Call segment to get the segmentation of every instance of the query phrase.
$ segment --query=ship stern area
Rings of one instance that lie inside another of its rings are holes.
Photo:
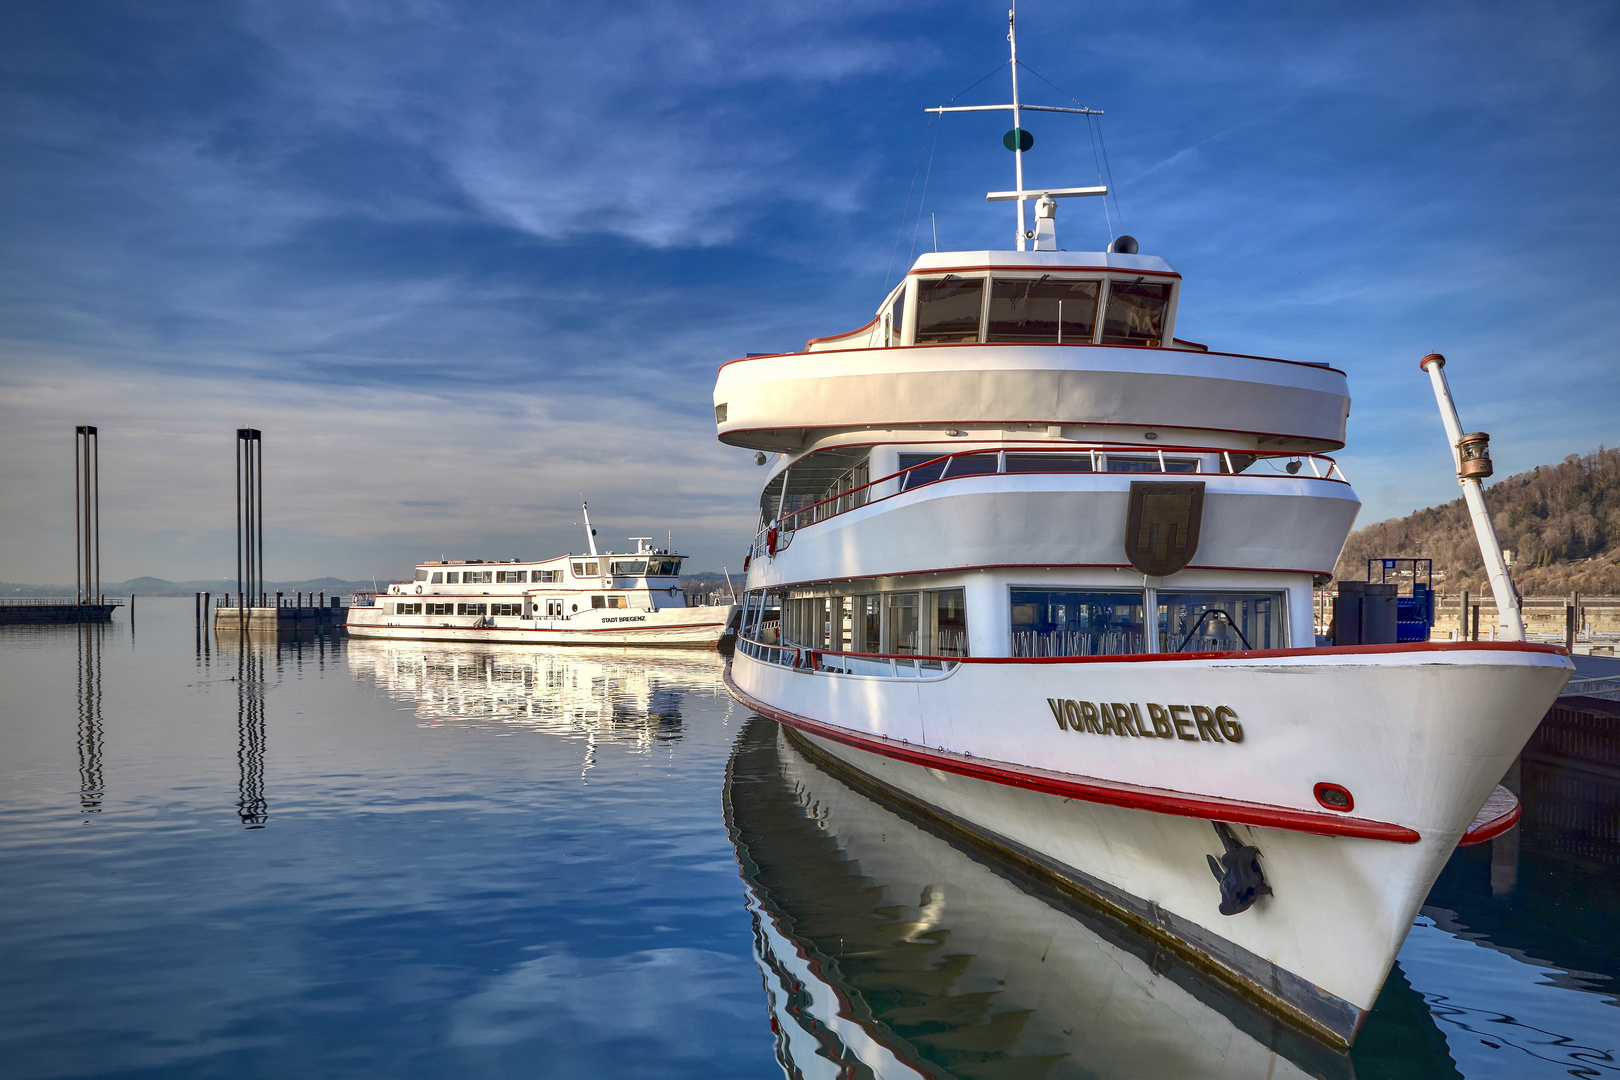
[[[814,655],[781,663],[740,650],[726,668],[726,686],[742,705],[783,724],[817,763],[1122,920],[1220,978],[1270,1012],[1341,1050],[1353,1042],[1432,883],[1569,677],[1572,666],[1559,649],[1524,643],[1457,642],[1197,654],[1044,658],[961,658],[910,678],[827,671]]]

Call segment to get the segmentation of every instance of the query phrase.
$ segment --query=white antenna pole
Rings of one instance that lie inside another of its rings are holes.
[[[587,504],[582,500],[582,514],[584,521],[584,528],[586,530],[590,556],[596,557],[598,553],[594,539],[594,530],[589,521]]]
[[[1010,45],[1013,100],[1012,106],[1013,126],[1015,131],[1021,131],[1016,50],[1015,21],[1015,7],[1009,9],[1009,29],[1008,38]],[[1024,198],[1016,199],[1017,207],[1017,250],[1026,251]],[[1014,139],[1016,189],[1020,194],[1024,191],[1021,138],[1015,134]]]
[[[1504,557],[1483,497],[1481,481],[1478,476],[1464,476],[1461,449],[1463,434],[1459,417],[1443,371],[1445,357],[1430,353],[1419,364],[1429,375],[1444,426],[1452,448],[1453,458],[1492,590],[1498,613],[1498,622],[1504,631],[1507,640],[1525,641],[1524,626],[1518,600],[1510,580]]]

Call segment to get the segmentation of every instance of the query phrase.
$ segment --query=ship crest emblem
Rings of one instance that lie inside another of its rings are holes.
[[[1204,482],[1176,482],[1132,481],[1130,488],[1129,506],[1124,547],[1130,564],[1143,574],[1160,577],[1176,573],[1188,565],[1198,547],[1205,486]]]

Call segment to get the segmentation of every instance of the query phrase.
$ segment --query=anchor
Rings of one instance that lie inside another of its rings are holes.
[[[1260,853],[1255,846],[1241,844],[1224,822],[1211,822],[1221,839],[1226,852],[1218,860],[1212,855],[1206,855],[1210,869],[1220,885],[1221,902],[1218,909],[1222,915],[1231,916],[1248,910],[1261,895],[1270,895],[1274,892],[1266,881],[1259,861]]]

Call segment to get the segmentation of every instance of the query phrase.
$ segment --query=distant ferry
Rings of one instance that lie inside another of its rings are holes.
[[[537,562],[469,560],[428,561],[416,566],[413,581],[391,582],[386,593],[358,600],[349,610],[346,627],[351,636],[403,640],[443,640],[548,644],[717,646],[734,610],[731,605],[690,606],[679,580],[683,556],[651,546],[651,537],[630,537],[638,545],[632,553],[598,553],[587,516],[588,555],[569,554]]]

